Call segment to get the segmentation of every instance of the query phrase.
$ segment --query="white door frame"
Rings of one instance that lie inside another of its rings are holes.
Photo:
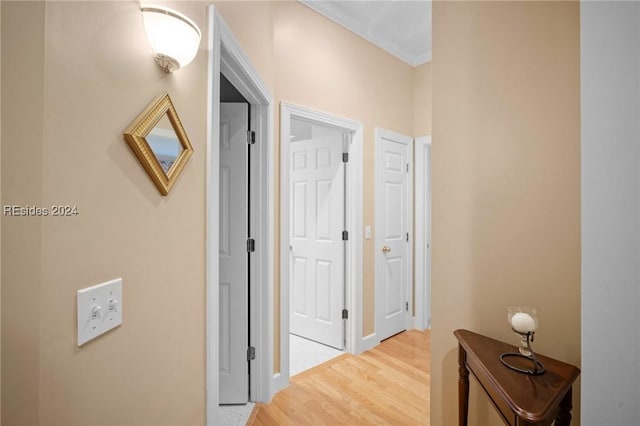
[[[379,279],[381,273],[377,253],[382,248],[378,246],[378,232],[381,227],[381,219],[378,214],[382,209],[379,192],[382,188],[382,175],[378,167],[380,159],[377,157],[378,145],[381,139],[389,139],[407,145],[409,170],[407,180],[407,219],[409,239],[406,270],[405,272],[407,277],[406,290],[407,298],[410,308],[413,304],[413,243],[414,239],[413,224],[413,176],[414,172],[413,159],[413,138],[381,128],[375,128],[375,150],[376,154],[375,163],[375,233],[376,233],[374,250],[375,274],[375,316],[376,332],[377,336],[376,341],[380,343],[380,336],[378,332],[381,329],[380,324],[380,303],[382,299],[380,292]],[[406,329],[413,329],[413,319],[410,311],[407,317]]]
[[[414,328],[421,329],[431,328],[431,204],[431,136],[423,136],[415,139],[414,148],[415,155],[414,160],[415,196],[414,216],[415,220],[415,260],[414,264],[415,284],[415,305]]]
[[[209,31],[208,42],[207,138],[206,175],[206,414],[207,425],[219,424],[219,263],[219,142],[220,120],[219,112],[220,94],[219,76],[221,71],[251,105],[251,124],[256,133],[256,144],[253,149],[256,158],[252,165],[251,187],[253,188],[251,198],[252,211],[250,219],[256,245],[251,271],[250,284],[250,300],[251,312],[249,325],[251,336],[251,345],[256,348],[256,358],[251,364],[250,394],[252,400],[268,402],[272,397],[273,333],[273,267],[274,205],[273,148],[273,97],[215,7],[211,5],[208,10]]]
[[[289,248],[290,242],[289,213],[290,201],[289,197],[290,185],[290,138],[291,118],[295,117],[340,128],[347,132],[352,132],[351,144],[346,176],[347,180],[347,199],[345,204],[349,237],[347,242],[345,267],[348,268],[345,305],[349,311],[346,333],[347,352],[358,353],[365,349],[362,340],[362,217],[362,181],[363,127],[361,123],[283,101],[280,106],[281,112],[281,122],[280,126],[281,140],[280,170],[281,180],[280,199],[280,304],[281,308],[280,319],[280,373],[275,375],[275,391],[285,388],[289,382],[289,289]]]

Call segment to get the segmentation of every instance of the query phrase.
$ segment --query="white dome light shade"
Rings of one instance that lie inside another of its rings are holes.
[[[176,11],[162,6],[150,5],[143,5],[141,9],[146,33],[150,44],[155,54],[155,59],[159,66],[168,73],[185,66],[192,61],[198,52],[201,36],[201,32],[195,23],[184,15]]]

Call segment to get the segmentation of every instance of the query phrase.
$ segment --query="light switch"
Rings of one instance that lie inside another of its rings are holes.
[[[77,291],[77,344],[80,346],[100,335],[118,326],[122,323],[122,279],[118,278],[110,281]]]
[[[365,226],[365,238],[366,240],[370,240],[372,236],[371,230],[371,226],[370,225],[366,225],[368,226]]]

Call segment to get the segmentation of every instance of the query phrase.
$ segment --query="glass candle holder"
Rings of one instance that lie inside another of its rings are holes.
[[[510,369],[523,373],[531,375],[537,375],[545,373],[545,366],[536,358],[531,345],[534,339],[535,332],[538,326],[538,318],[536,309],[525,306],[509,306],[507,310],[507,318],[512,330],[516,333],[520,340],[519,353],[504,353],[500,355],[501,362]],[[527,366],[532,365],[533,369]]]
[[[509,306],[507,317],[512,329],[520,339],[520,343],[519,352],[523,355],[528,357],[531,356],[532,352],[529,339],[533,342],[533,337],[538,325],[538,321],[537,312],[535,308],[524,306]]]

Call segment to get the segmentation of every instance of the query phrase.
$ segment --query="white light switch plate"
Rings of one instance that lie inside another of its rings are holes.
[[[366,240],[370,240],[372,237],[371,227],[372,226],[369,225],[365,226],[365,238]]]
[[[77,344],[80,346],[100,335],[118,326],[122,323],[122,279],[118,278],[98,285],[79,290],[77,293],[77,333],[78,339]]]

